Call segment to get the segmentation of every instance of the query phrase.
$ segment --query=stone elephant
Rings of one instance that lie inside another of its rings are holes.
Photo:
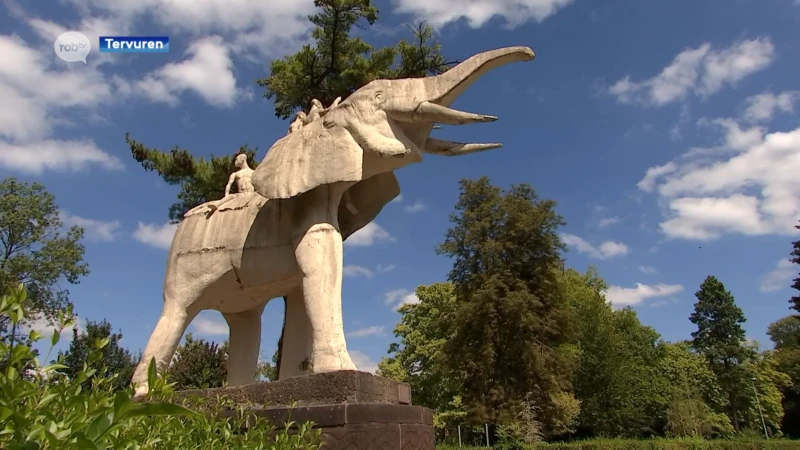
[[[276,141],[252,175],[253,193],[245,194],[214,211],[203,214],[190,214],[179,224],[169,251],[164,287],[163,311],[132,378],[138,398],[147,393],[147,366],[154,357],[158,371],[165,371],[188,324],[202,309],[220,310],[230,329],[227,383],[232,386],[254,383],[261,336],[261,316],[267,301],[277,297],[286,298],[286,316],[279,378],[303,374],[356,369],[348,353],[343,328],[342,301],[343,240],[370,222],[401,192],[393,171],[422,160],[422,153],[452,156],[498,148],[501,144],[467,144],[445,141],[428,137],[435,124],[462,124],[494,121],[497,117],[458,111],[448,106],[484,73],[503,64],[535,58],[529,47],[508,47],[474,55],[443,74],[425,78],[372,81],[327,111],[324,116]]]

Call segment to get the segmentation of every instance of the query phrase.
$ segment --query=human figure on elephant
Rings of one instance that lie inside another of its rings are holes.
[[[223,198],[219,200],[206,202],[192,209],[183,216],[187,217],[204,211],[208,215],[212,214],[224,205],[241,199],[256,192],[252,183],[252,177],[254,170],[250,168],[247,162],[247,155],[243,153],[236,156],[234,161],[234,165],[237,170],[231,174],[226,185]],[[236,188],[235,192],[231,192],[232,187]]]

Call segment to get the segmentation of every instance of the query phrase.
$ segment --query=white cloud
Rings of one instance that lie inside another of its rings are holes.
[[[609,87],[609,93],[615,96],[620,103],[635,103],[650,106],[660,106],[684,99],[690,94],[705,98],[717,92],[726,85],[735,86],[740,80],[769,66],[775,57],[774,46],[768,36],[735,42],[729,47],[718,50],[713,50],[710,44],[705,43],[694,49],[686,49],[675,56],[671,63],[657,75],[643,81],[632,81],[628,75]]]
[[[385,265],[379,264],[376,268],[378,272],[383,273],[387,273],[394,270],[397,266],[395,264],[391,264]]]
[[[413,204],[405,206],[405,211],[409,213],[413,213],[420,212],[426,209],[427,205],[423,202],[420,200],[416,200]]]
[[[479,28],[495,16],[503,18],[507,27],[512,28],[532,20],[537,22],[541,22],[553,15],[560,9],[572,3],[574,0],[395,0],[395,12],[413,14],[418,18],[423,19],[435,27],[440,27],[448,23],[464,18],[471,28]]]
[[[717,119],[700,122],[722,131],[723,137],[719,146],[710,148],[694,148],[666,164],[650,168],[638,185],[641,190],[656,193],[667,209],[667,217],[660,225],[663,232],[670,238],[705,240],[717,238],[726,233],[753,235],[779,234],[788,235],[797,233],[793,226],[800,218],[800,186],[795,182],[793,174],[800,173],[800,128],[787,132],[768,132],[763,128],[755,126],[745,129],[733,119]]]
[[[85,218],[62,211],[60,215],[62,221],[67,227],[76,226],[83,228],[85,232],[85,237],[89,240],[104,242],[111,242],[115,240],[121,231],[121,224],[118,220],[112,221],[104,221]]]
[[[356,265],[345,265],[343,271],[343,275],[347,277],[364,277],[370,279],[377,273],[388,273],[397,267],[393,264],[385,265],[379,264],[373,269],[362,266]]]
[[[763,275],[760,281],[760,292],[775,292],[790,287],[792,280],[798,276],[797,266],[792,263],[789,259],[780,259],[773,270]]]
[[[243,93],[236,85],[236,80],[232,70],[234,66],[229,54],[230,50],[219,36],[209,36],[191,43],[186,52],[186,57],[183,61],[167,64],[147,75],[141,80],[137,81],[131,86],[132,90],[154,102],[163,102],[173,106],[179,103],[178,93],[189,90],[200,96],[209,104],[219,107],[231,107]]]
[[[392,306],[395,311],[405,304],[418,304],[420,301],[414,292],[404,289],[396,289],[385,293],[384,296],[385,303]]]
[[[656,269],[652,267],[643,265],[638,266],[638,270],[646,274],[653,274],[658,273]]]
[[[368,372],[373,374],[377,371],[378,365],[373,359],[364,353],[358,350],[350,350],[348,353],[359,371]]]
[[[78,118],[86,121],[92,119],[89,112],[113,100],[111,85],[105,81],[98,71],[86,66],[67,71],[61,66],[52,67],[55,59],[51,54],[45,55],[17,37],[0,35],[0,90],[3,106],[0,110],[0,165],[11,170],[32,174],[39,174],[45,170],[68,171],[80,170],[92,165],[99,165],[109,169],[121,169],[122,165],[118,159],[101,150],[90,139],[58,140],[49,139],[55,126],[79,126],[83,124],[64,117]],[[81,117],[80,111],[87,112]]]
[[[363,328],[351,331],[346,334],[347,336],[355,338],[371,336],[376,336],[384,334],[385,327],[381,326],[371,326],[369,327]]]
[[[578,236],[563,232],[560,236],[562,241],[567,245],[576,249],[579,253],[584,254],[592,258],[601,259],[609,259],[629,253],[629,248],[623,243],[612,241],[605,241],[596,247]]]
[[[404,195],[400,194],[398,196],[393,199],[390,203],[399,203],[403,201],[403,196]]]
[[[617,216],[612,216],[614,217],[608,217],[599,219],[597,223],[598,227],[603,228],[615,224],[620,223],[622,219],[621,218]]]
[[[191,328],[199,334],[210,336],[216,336],[229,335],[229,326],[224,320],[214,319],[205,316],[199,315],[191,322]]]
[[[376,243],[383,242],[394,242],[395,240],[388,232],[375,222],[371,222],[365,226],[347,238],[347,239],[344,243],[345,246],[355,247],[360,246],[370,246]]]
[[[61,329],[55,324],[40,315],[36,315],[27,319],[20,324],[20,328],[23,333],[29,333],[32,331],[36,331],[40,333],[44,341],[49,347],[54,331],[59,330],[60,342],[68,342],[72,340],[73,336],[73,330],[77,328],[79,335],[83,334],[85,329],[84,319],[76,316],[74,322],[65,328]]]
[[[625,288],[617,286],[610,286],[606,293],[607,300],[615,307],[619,308],[638,304],[648,299],[672,296],[684,290],[683,286],[679,285],[669,285],[665,284],[647,285],[640,283],[636,283],[636,287],[632,288]]]
[[[85,170],[92,165],[98,165],[110,170],[118,170],[124,168],[119,159],[101,150],[90,140],[71,141],[67,140],[37,140],[21,144],[10,143],[0,139],[0,165],[8,169],[22,173],[38,175],[47,170],[60,172]],[[0,124],[0,132],[2,132],[2,124]]]
[[[786,113],[794,113],[794,104],[800,100],[800,91],[786,91],[776,95],[770,92],[764,92],[764,93],[749,97],[744,101],[745,109],[743,113],[743,118],[751,122],[769,122],[775,114],[779,112]]]
[[[371,278],[374,276],[374,272],[372,270],[362,266],[354,265],[346,265],[343,269],[343,275],[346,277],[358,277],[362,276],[367,278]]]
[[[147,245],[167,250],[170,248],[174,235],[178,225],[169,223],[161,225],[141,223],[140,221],[137,228],[133,234],[133,238],[138,241]]]
[[[264,57],[278,57],[297,47],[298,42],[303,39],[312,26],[307,17],[315,12],[313,2],[309,0],[287,2],[282,0],[238,0],[233,2],[225,0],[205,0],[201,2],[188,2],[180,0],[67,0],[75,5],[83,16],[111,17],[116,21],[126,23],[139,23],[148,18],[170,32],[171,37],[177,34],[184,34],[195,38],[219,33],[240,52],[252,58],[256,55]]]

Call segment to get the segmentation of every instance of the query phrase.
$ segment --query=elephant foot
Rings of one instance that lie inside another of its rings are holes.
[[[321,354],[314,357],[312,371],[315,373],[321,373],[345,370],[359,370],[352,361],[348,353],[345,351],[332,354]]]
[[[147,395],[149,391],[148,387],[145,385],[146,386],[141,386],[136,388],[134,394],[132,398],[133,401],[140,401],[144,399]]]

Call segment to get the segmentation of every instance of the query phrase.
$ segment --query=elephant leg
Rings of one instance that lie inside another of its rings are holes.
[[[286,307],[281,355],[278,370],[278,380],[305,374],[311,372],[310,362],[313,354],[313,332],[306,309],[302,288],[298,288],[285,297]]]
[[[141,360],[134,372],[132,380],[135,390],[135,398],[141,398],[149,392],[148,380],[148,370],[151,360],[155,357],[157,373],[161,374],[165,373],[169,366],[181,338],[187,326],[199,311],[192,308],[188,311],[181,305],[190,304],[194,302],[182,302],[165,295],[164,305],[161,316],[146,346]]]
[[[227,366],[227,386],[238,386],[255,383],[261,339],[261,317],[265,306],[261,306],[239,313],[223,313],[223,316],[228,324],[230,332]]]
[[[356,369],[347,351],[343,329],[342,304],[343,243],[341,234],[331,223],[319,222],[306,229],[304,234],[295,239],[295,254],[298,265],[303,274],[302,287],[305,306],[312,332],[312,371],[316,373]]]

